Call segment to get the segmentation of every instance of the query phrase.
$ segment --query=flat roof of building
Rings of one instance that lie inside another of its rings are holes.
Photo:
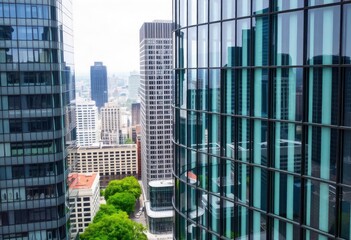
[[[150,187],[169,187],[173,186],[173,180],[169,179],[170,180],[160,180],[150,181],[149,184]]]
[[[68,182],[70,190],[71,189],[91,189],[94,182],[98,175],[97,173],[70,173],[68,177]]]

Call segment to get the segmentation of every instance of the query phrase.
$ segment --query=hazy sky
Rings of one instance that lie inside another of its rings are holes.
[[[77,76],[85,75],[89,75],[90,71],[90,66],[96,61],[102,61],[107,67],[108,75],[115,72],[127,72],[135,70],[139,71],[139,30],[143,22],[149,22],[155,20],[171,20],[172,16],[172,0],[73,0],[74,35],[75,49],[75,71]]]

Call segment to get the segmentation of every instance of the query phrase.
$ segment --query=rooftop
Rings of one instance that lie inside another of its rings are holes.
[[[90,189],[92,186],[98,174],[96,173],[70,173],[68,177],[68,182],[70,190],[71,189]]]

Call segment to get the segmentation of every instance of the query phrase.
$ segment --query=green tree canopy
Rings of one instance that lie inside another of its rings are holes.
[[[129,214],[133,212],[134,211],[135,201],[136,200],[133,194],[128,192],[120,192],[122,193],[117,193],[110,197],[107,202],[109,205],[113,205],[117,210],[121,210],[126,212]]]
[[[125,141],[125,144],[134,144],[133,140],[129,138],[128,137]]]
[[[97,222],[101,220],[103,217],[115,214],[116,213],[118,213],[117,209],[112,205],[106,204],[101,204],[99,210],[96,214],[93,220],[93,222]]]
[[[148,240],[144,232],[145,230],[144,226],[129,219],[127,213],[120,211],[111,215],[104,215],[99,221],[91,223],[86,229],[84,233],[80,235],[80,239],[85,240],[109,240],[113,239],[126,240],[136,240],[134,239],[143,240]]]
[[[128,177],[126,177],[120,180],[114,180],[110,181],[104,192],[105,199],[107,200],[116,193],[128,192],[133,194],[135,198],[136,199],[140,197],[141,192],[141,188],[136,178],[132,176]]]

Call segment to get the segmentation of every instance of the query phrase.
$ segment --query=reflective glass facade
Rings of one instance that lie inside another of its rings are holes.
[[[72,21],[71,0],[56,1],[40,0],[33,1],[25,0],[10,1],[4,0],[0,2],[0,239],[68,239],[68,213],[66,205],[67,193],[67,187],[66,183],[67,171],[65,144],[74,141],[75,123],[71,102],[75,97]]]
[[[96,105],[99,109],[104,106],[104,104],[108,102],[108,91],[107,74],[107,70],[106,66],[103,65],[102,62],[95,62],[93,67],[92,65],[90,69],[91,87],[91,99],[96,102]]]
[[[175,86],[174,111],[174,165],[173,172],[175,179],[174,199],[173,203],[175,210],[174,239],[351,239],[351,177],[351,55],[351,1],[334,0],[236,0],[173,0],[174,40],[174,64]]]

